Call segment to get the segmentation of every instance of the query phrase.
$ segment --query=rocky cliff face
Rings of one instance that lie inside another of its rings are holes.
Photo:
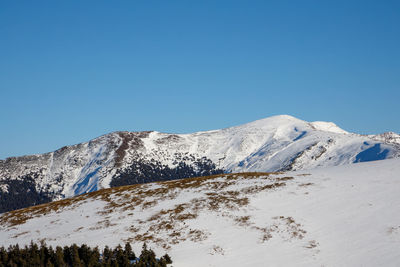
[[[393,133],[373,136],[364,136],[346,132],[332,123],[320,122],[309,123],[290,116],[283,115],[268,118],[243,125],[224,129],[190,134],[170,134],[155,132],[115,132],[99,137],[88,142],[62,148],[56,151],[44,154],[11,158],[0,160],[0,212],[76,195],[114,186],[215,174],[226,172],[299,170],[325,166],[332,166],[397,157],[400,153],[399,135]]]

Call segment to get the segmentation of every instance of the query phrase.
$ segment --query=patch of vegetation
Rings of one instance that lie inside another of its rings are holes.
[[[251,228],[255,230],[260,231],[262,234],[260,241],[265,242],[271,239],[275,235],[279,236],[286,241],[290,241],[294,239],[303,239],[306,233],[301,224],[297,223],[292,217],[278,216],[272,218],[274,222],[266,227],[255,226],[253,222],[246,220],[246,225],[252,225]]]
[[[249,226],[250,224],[250,216],[238,216],[240,217],[236,217],[234,220],[238,225],[243,226]]]
[[[252,194],[259,193],[259,192],[271,189],[276,189],[274,188],[282,187],[286,185],[286,183],[282,182],[276,182],[272,184],[262,185],[260,185],[250,186],[242,189],[241,192],[247,194]]]
[[[214,245],[210,253],[212,255],[218,254],[223,255],[224,255],[225,252],[223,248],[219,246],[215,245]]]
[[[302,183],[297,186],[301,187],[305,187],[310,186],[315,184],[310,182],[308,183]]]
[[[190,230],[188,234],[188,238],[193,242],[198,242],[203,241],[208,238],[208,236],[209,234],[204,231],[203,231],[196,229],[194,230]]]
[[[274,179],[277,181],[287,181],[292,180],[295,178],[291,177],[278,177]]]

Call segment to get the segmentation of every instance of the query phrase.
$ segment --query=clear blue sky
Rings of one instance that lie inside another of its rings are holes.
[[[112,131],[121,130],[137,131],[148,130],[183,133],[227,127],[278,114],[287,114],[309,121],[320,120],[333,121],[346,130],[361,133],[400,132],[400,1],[223,1],[0,1],[0,158],[52,151],[62,146],[82,142]]]

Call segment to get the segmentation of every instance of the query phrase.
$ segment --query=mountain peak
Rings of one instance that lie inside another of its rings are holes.
[[[258,120],[256,121],[268,121],[273,122],[271,121],[278,122],[304,122],[304,121],[293,116],[285,114],[281,114],[283,115],[276,115],[268,117]]]
[[[304,124],[308,123],[304,121],[295,117],[288,115],[276,115],[257,120],[237,126],[238,127],[242,127],[247,128],[245,127],[258,128],[270,128],[268,129],[276,128],[276,129],[282,126],[287,125],[293,125]]]
[[[344,134],[348,134],[348,132],[342,129],[335,124],[336,123],[331,122],[319,121],[314,121],[316,122],[311,122],[309,123],[314,129],[324,131],[338,133]]]

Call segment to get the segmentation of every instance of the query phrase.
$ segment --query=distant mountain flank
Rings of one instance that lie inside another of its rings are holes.
[[[398,157],[400,153],[400,135],[393,133],[366,136],[347,132],[330,122],[308,122],[286,115],[282,115],[259,120],[242,125],[219,130],[207,131],[188,134],[171,134],[154,131],[138,132],[114,132],[77,145],[67,146],[53,152],[43,154],[8,158],[0,161],[0,212],[6,211],[73,196],[103,188],[125,185],[234,172],[263,172],[307,169],[326,166],[333,166]]]

